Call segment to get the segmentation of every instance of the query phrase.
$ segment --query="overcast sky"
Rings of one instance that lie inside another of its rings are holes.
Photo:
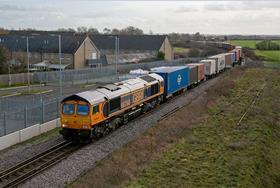
[[[4,27],[9,29],[28,28],[34,28],[42,30],[50,30],[65,27],[70,27],[75,28],[80,26],[93,27],[101,31],[105,28],[123,28],[132,25],[141,28],[147,33],[151,30],[155,33],[164,33],[177,32],[192,33],[197,32],[208,34],[280,34],[280,1],[189,1],[118,1],[101,1],[77,0],[0,0],[0,27]]]

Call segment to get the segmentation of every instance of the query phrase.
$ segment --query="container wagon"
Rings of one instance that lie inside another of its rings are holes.
[[[204,64],[204,73],[206,78],[209,79],[207,78],[212,78],[216,73],[216,61],[212,59],[205,59],[207,60],[202,60],[199,62]]]
[[[182,92],[188,87],[189,83],[189,71],[188,67],[184,66],[174,66],[172,67],[162,67],[154,68],[153,67],[152,72],[157,74],[161,76],[164,80],[164,99],[166,99],[178,93]]]
[[[225,68],[230,69],[228,68],[232,68],[233,64],[232,58],[232,54],[235,54],[233,53],[224,53],[225,59]]]
[[[223,54],[220,54],[216,55],[208,57],[208,59],[214,59],[216,62],[216,73],[218,73],[224,70],[225,66],[225,56]]]
[[[187,64],[186,66],[188,67],[189,75],[189,83],[188,87],[192,87],[196,85],[198,82],[198,66],[196,65]]]
[[[192,65],[197,66],[198,72],[198,83],[204,81],[205,77],[205,67],[204,63],[192,63],[187,65]]]

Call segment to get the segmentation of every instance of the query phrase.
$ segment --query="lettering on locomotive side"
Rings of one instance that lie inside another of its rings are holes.
[[[144,90],[138,90],[140,91],[135,91],[137,92],[133,93],[133,103],[136,103],[142,100],[143,100],[144,96]]]
[[[131,95],[125,95],[127,96],[123,96],[121,99],[121,109],[122,109],[129,106],[130,104],[131,106]]]

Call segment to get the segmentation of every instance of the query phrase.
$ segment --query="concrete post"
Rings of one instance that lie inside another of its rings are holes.
[[[6,130],[7,126],[6,128],[7,122],[7,117],[6,113],[8,112],[5,112],[3,113],[4,117],[4,135],[8,134],[7,133],[7,128]]]
[[[28,121],[27,118],[27,106],[25,106],[24,111],[24,128],[28,127],[27,126]]]
[[[44,121],[44,104],[42,100],[41,101],[41,114],[42,112],[41,116],[42,118],[41,122],[43,125]]]

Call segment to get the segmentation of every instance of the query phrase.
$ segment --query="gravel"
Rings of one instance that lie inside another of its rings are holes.
[[[7,169],[17,164],[34,156],[35,155],[40,153],[46,150],[46,148],[49,148],[63,141],[62,137],[58,135],[57,135],[50,138],[46,138],[24,144],[17,145],[11,148],[4,150],[0,152],[0,171],[6,170]]]
[[[20,186],[21,187],[29,188],[34,187],[63,187],[68,184],[75,180],[76,178],[95,166],[97,162],[101,160],[107,156],[114,151],[133,140],[144,132],[149,128],[156,125],[157,121],[161,119],[164,115],[176,108],[184,106],[190,103],[191,101],[196,99],[199,95],[204,93],[204,92],[218,81],[221,77],[215,78],[204,83],[199,86],[176,99],[169,102],[163,105],[159,108],[151,113],[125,125],[109,135],[101,139],[96,142],[86,146],[71,155],[67,158],[61,162],[29,180]]]

